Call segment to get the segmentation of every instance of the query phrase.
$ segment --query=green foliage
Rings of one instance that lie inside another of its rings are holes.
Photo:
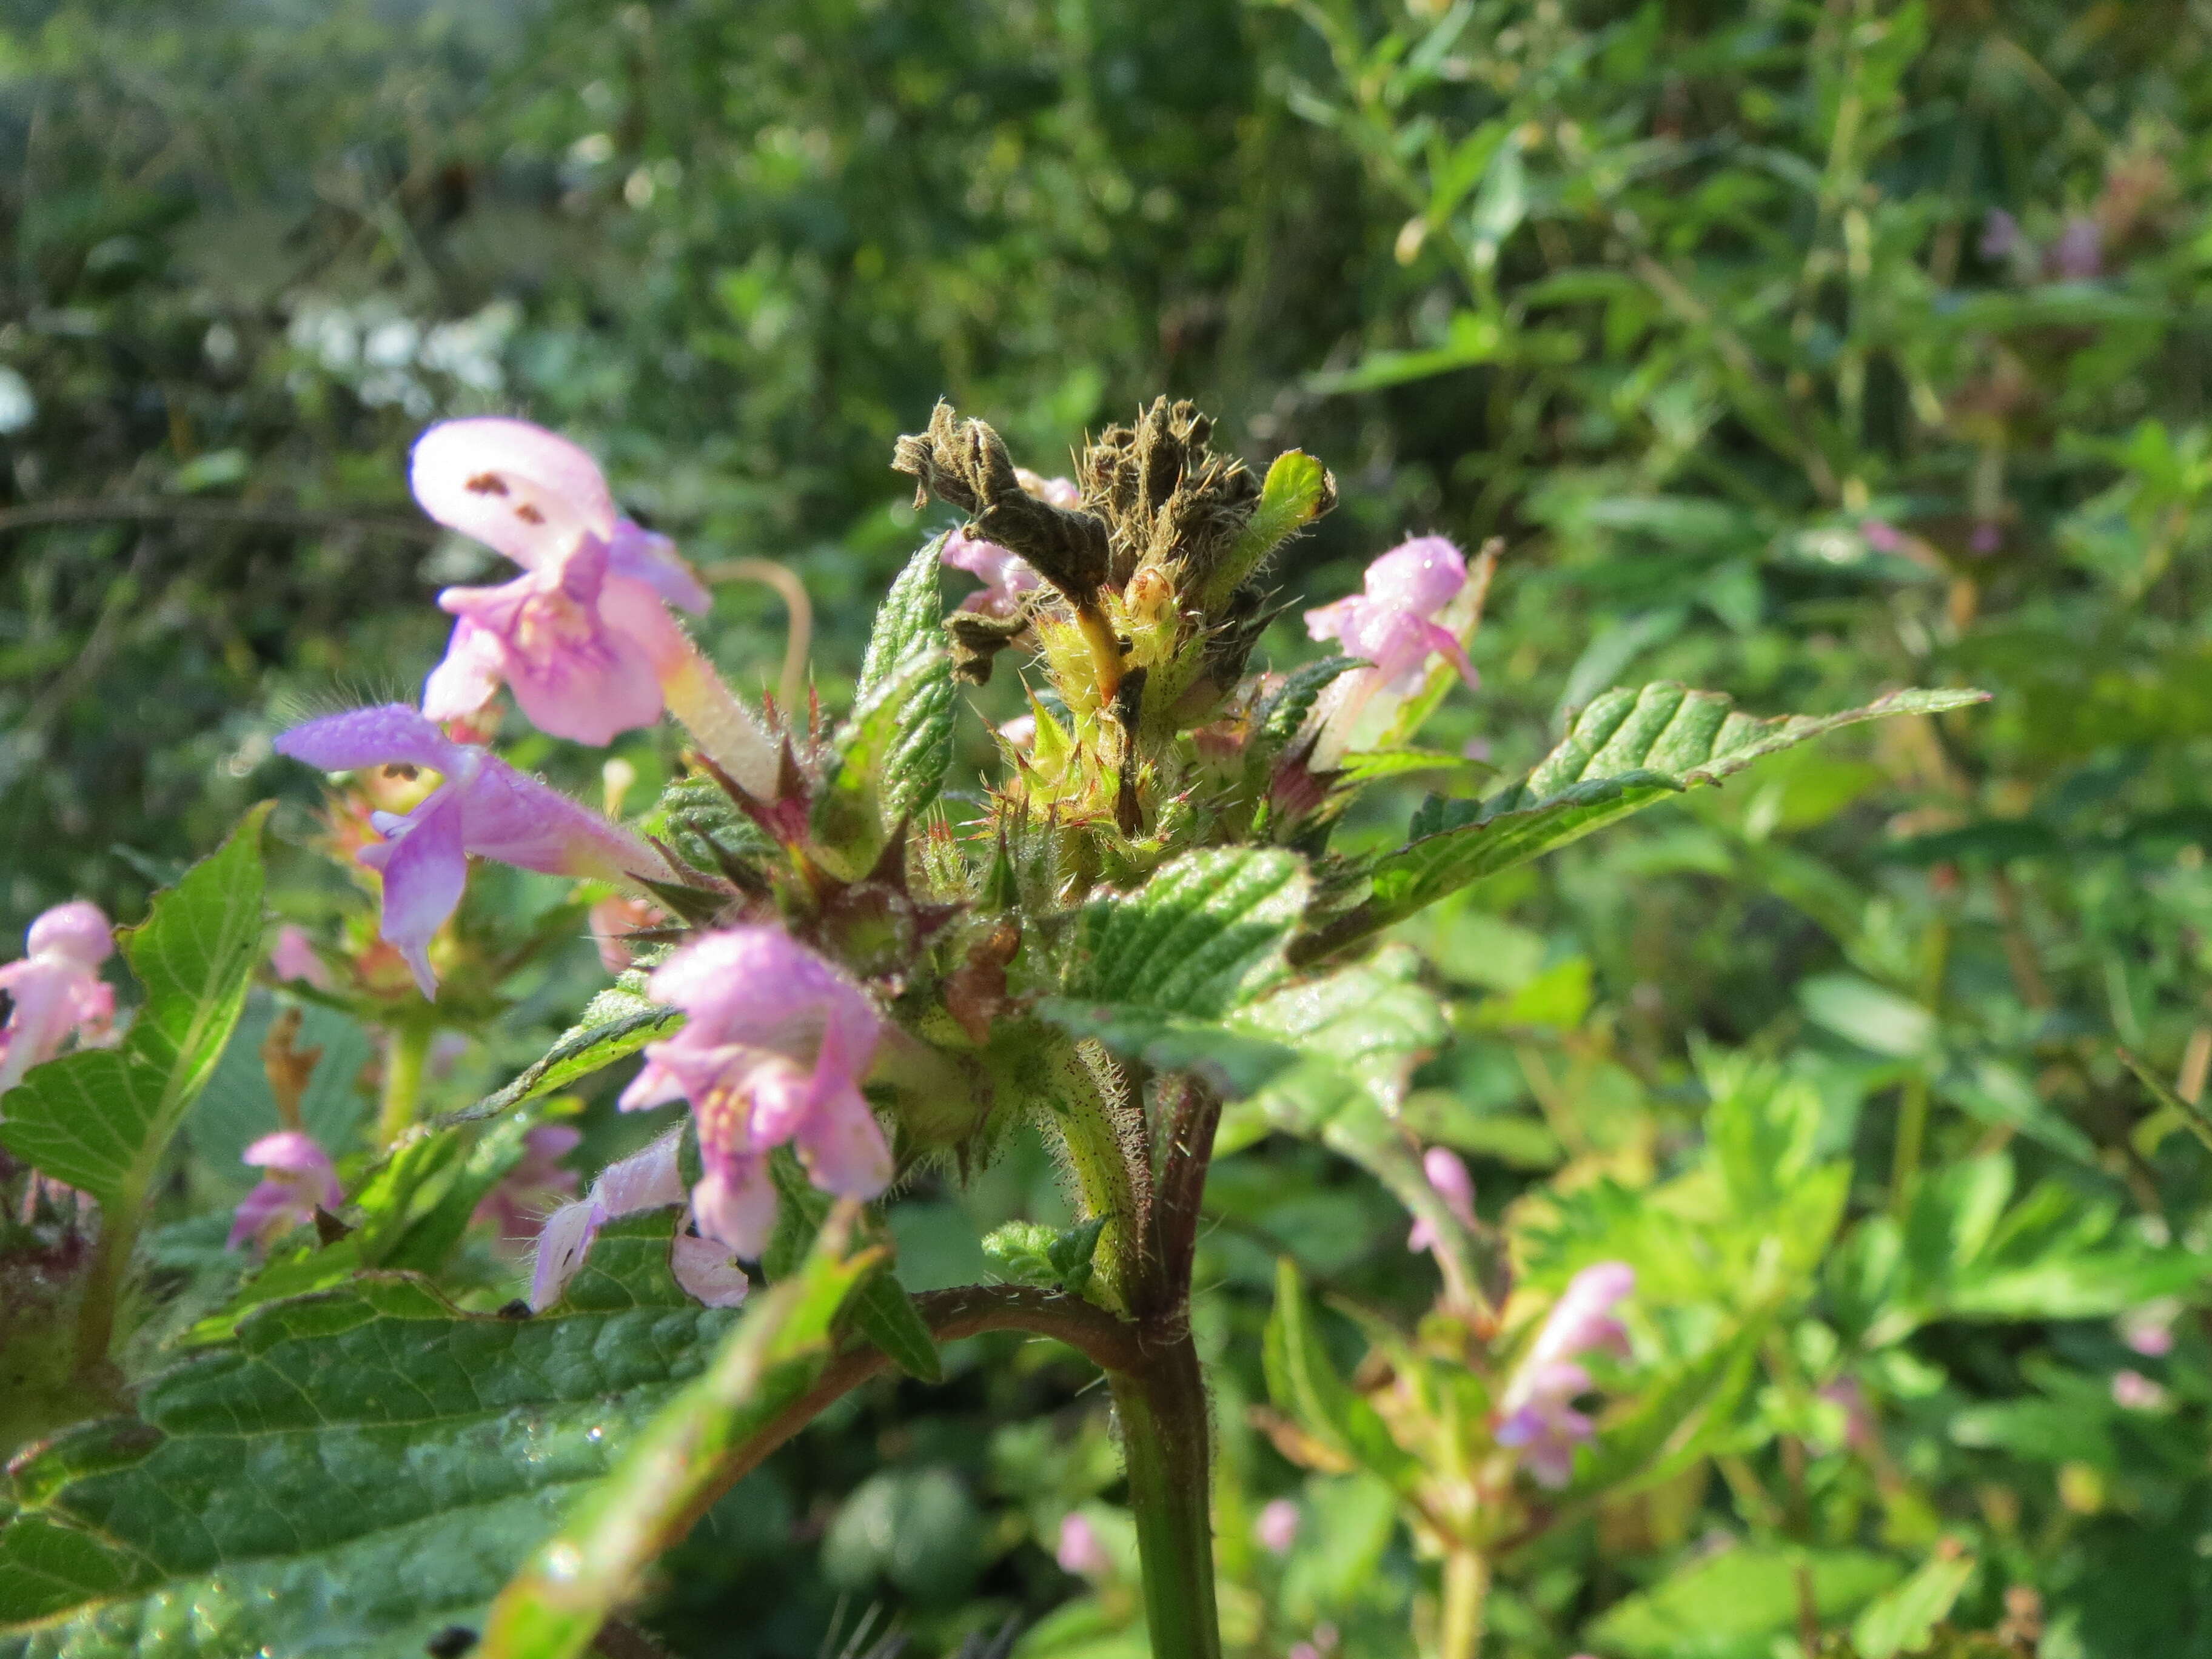
[[[724,1336],[700,1376],[641,1427],[619,1463],[583,1493],[557,1534],[538,1546],[491,1608],[481,1650],[501,1659],[569,1659],[589,1650],[605,1620],[634,1594],[638,1579],[664,1547],[686,1529],[696,1504],[712,1490],[722,1467],[813,1381],[828,1353],[832,1321],[872,1266],[865,1255],[846,1256],[836,1247],[842,1228],[831,1228],[819,1237],[798,1272],[770,1290]]]
[[[528,1103],[552,1096],[640,1051],[648,1043],[673,1034],[684,1024],[681,1012],[650,1002],[633,990],[614,987],[595,995],[575,1024],[564,1031],[543,1057],[529,1065],[501,1088],[449,1115],[448,1121],[471,1121],[502,1115]]]
[[[314,1641],[350,1656],[410,1653],[453,1625],[478,1629],[491,1597],[582,1490],[611,1471],[663,1408],[707,1368],[732,1316],[701,1308],[678,1288],[667,1270],[670,1225],[665,1214],[611,1224],[561,1304],[534,1318],[462,1315],[411,1275],[363,1276],[343,1289],[264,1309],[241,1323],[234,1345],[185,1362],[146,1386],[136,1419],[97,1422],[59,1437],[12,1468],[9,1516],[0,1528],[0,1597],[11,1650],[26,1656],[226,1655]]]
[[[268,810],[250,812],[219,851],[200,863],[155,904],[146,922],[125,938],[124,951],[146,999],[120,1048],[86,1049],[34,1069],[10,1096],[0,1142],[43,1172],[98,1198],[115,1225],[128,1227],[138,1212],[171,1139],[213,1071],[242,1010],[264,928],[264,876],[260,843]]]
[[[1331,922],[1322,936],[1333,945],[1400,920],[1470,883],[1493,876],[1695,786],[1721,781],[1766,756],[1844,726],[1892,714],[1931,714],[1985,700],[1974,692],[1899,692],[1866,707],[1829,717],[1787,716],[1763,721],[1735,712],[1726,696],[1664,684],[1607,692],[1582,713],[1565,739],[1521,784],[1474,810],[1471,804],[1431,799],[1415,817],[1410,844],[1378,860],[1371,872],[1373,895],[1357,912]]]

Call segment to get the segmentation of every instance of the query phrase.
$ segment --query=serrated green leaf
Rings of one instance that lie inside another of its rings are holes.
[[[97,1197],[112,1225],[131,1226],[173,1135],[216,1066],[241,1012],[258,956],[264,921],[261,836],[271,804],[251,810],[220,849],[189,870],[176,886],[155,896],[146,922],[123,934],[124,951],[145,994],[120,1048],[85,1050],[33,1068],[7,1099],[0,1143],[46,1174]]]
[[[494,1603],[478,1652],[486,1659],[570,1659],[586,1651],[609,1613],[634,1593],[639,1577],[661,1551],[681,1537],[727,1458],[811,1384],[829,1353],[833,1321],[880,1258],[868,1251],[848,1256],[839,1247],[845,1228],[825,1228],[797,1273],[761,1296],[723,1340],[704,1374],[653,1419],[612,1474],[587,1490],[558,1534],[538,1547]]]
[[[1042,1289],[1057,1288],[1059,1278],[1049,1253],[1056,1237],[1054,1230],[1042,1224],[1012,1220],[996,1228],[980,1242],[984,1254],[1009,1280]]]
[[[1232,546],[1208,576],[1200,599],[1207,613],[1216,611],[1285,538],[1333,507],[1337,492],[1333,477],[1316,459],[1293,449],[1279,454],[1269,466],[1256,508]]]
[[[1606,693],[1583,711],[1563,742],[1518,786],[1484,803],[1432,802],[1415,818],[1414,839],[1374,865],[1370,897],[1361,906],[1299,941],[1293,957],[1310,960],[1408,915],[1462,886],[1516,866],[1692,787],[1719,782],[1765,756],[1854,723],[1899,714],[1938,713],[1987,700],[1978,691],[1915,690],[1895,693],[1859,708],[1821,718],[1796,715],[1763,720],[1735,712],[1729,696],[1662,683]]]
[[[865,699],[889,680],[896,668],[920,651],[941,646],[942,605],[939,573],[944,536],[931,538],[913,555],[893,581],[878,611],[863,662],[856,695]]]
[[[888,709],[890,733],[869,763],[879,769],[873,781],[885,825],[920,814],[936,799],[951,761],[956,705],[951,658],[944,648],[939,573],[942,537],[928,541],[908,560],[879,607],[858,685],[854,720],[859,726],[866,708]]]
[[[935,645],[928,645],[896,664],[859,702],[836,739],[826,782],[814,805],[811,827],[817,842],[842,854],[856,872],[873,859],[885,831],[934,800],[951,757],[954,705],[951,655]]]
[[[1320,1340],[1301,1276],[1295,1264],[1287,1256],[1278,1260],[1275,1303],[1264,1334],[1263,1364],[1269,1395],[1274,1405],[1308,1434],[1344,1458],[1403,1491],[1417,1482],[1422,1472],[1419,1462],[1392,1439],[1378,1413],[1340,1378]]]
[[[439,1120],[441,1127],[493,1117],[554,1093],[639,1051],[648,1043],[673,1034],[684,1020],[680,1011],[654,1004],[635,994],[617,988],[598,993],[575,1024],[562,1034],[549,1051],[500,1091]]]
[[[240,1653],[313,1651],[333,1659],[398,1659],[452,1625],[479,1628],[486,1605],[530,1550],[550,1534],[578,1488],[603,1476],[649,1419],[703,1368],[735,1315],[698,1306],[677,1286],[666,1267],[672,1219],[665,1213],[610,1224],[562,1302],[539,1317],[517,1320],[459,1313],[412,1274],[368,1275],[338,1291],[268,1306],[241,1323],[236,1345],[191,1359],[145,1385],[137,1420],[108,1420],[69,1432],[15,1465],[0,1545],[0,1610],[19,1638],[10,1651],[42,1659],[233,1659]]]
[[[1307,900],[1308,884],[1302,860],[1289,853],[1267,849],[1218,849],[1189,853],[1170,861],[1134,893],[1108,895],[1086,903],[1080,917],[1074,956],[1060,988],[1069,997],[1150,1008],[1200,1019],[1218,1018],[1284,976],[1283,945]]]

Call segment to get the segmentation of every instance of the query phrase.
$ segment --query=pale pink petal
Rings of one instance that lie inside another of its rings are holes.
[[[733,1308],[744,1303],[750,1287],[745,1272],[733,1261],[730,1248],[707,1238],[681,1232],[672,1240],[671,1268],[678,1285],[690,1296],[709,1308]]]
[[[711,1167],[692,1191],[692,1212],[700,1231],[742,1257],[756,1261],[766,1249],[774,1231],[777,1209],[776,1194],[763,1158],[725,1159],[726,1167]]]
[[[563,1206],[550,1215],[538,1234],[529,1303],[533,1311],[542,1311],[559,1300],[583,1264],[593,1240],[607,1218],[596,1204],[587,1200]]]
[[[331,989],[331,977],[307,932],[295,923],[282,926],[270,958],[271,969],[280,982],[303,982],[323,990]]]
[[[1111,1561],[1091,1522],[1079,1512],[1072,1512],[1063,1518],[1055,1551],[1056,1560],[1063,1571],[1073,1575],[1094,1578],[1111,1571]]]
[[[465,614],[458,616],[445,656],[425,680],[422,694],[422,713],[432,720],[445,721],[466,718],[483,709],[496,694],[504,678],[506,649],[499,636]]]
[[[665,860],[641,838],[614,824],[596,811],[536,779],[520,773],[492,756],[476,751],[472,772],[453,786],[464,802],[467,851],[542,873],[609,879],[637,875],[653,879],[673,878]]]
[[[114,943],[111,923],[99,907],[88,901],[75,900],[48,908],[34,920],[27,932],[26,945],[29,955],[61,955],[87,968],[96,967],[112,953]]]
[[[858,1091],[848,1086],[819,1104],[794,1136],[794,1145],[815,1186],[837,1195],[861,1199],[873,1198],[888,1188],[895,1170],[892,1155],[878,1121]]]
[[[586,535],[605,541],[615,533],[617,514],[599,467],[588,453],[566,439],[525,422],[494,416],[444,422],[429,428],[416,443],[410,480],[418,502],[437,521],[487,544],[528,568],[563,554]]]
[[[325,1208],[336,1206],[342,1195],[333,1163],[319,1142],[302,1130],[281,1130],[258,1138],[242,1152],[240,1161],[250,1166],[306,1178]]]
[[[1432,536],[1413,538],[1380,556],[1367,569],[1364,585],[1366,599],[1374,604],[1431,619],[1457,595],[1467,582],[1465,558],[1457,547],[1444,537]]]
[[[591,1196],[611,1218],[684,1203],[686,1194],[680,1167],[681,1133],[679,1129],[660,1136],[641,1151],[605,1168],[593,1185]]]
[[[289,1181],[271,1180],[258,1182],[235,1208],[233,1224],[226,1240],[226,1249],[235,1249],[252,1240],[271,1238],[313,1219],[313,1207],[295,1184]]]
[[[1301,1512],[1297,1503],[1288,1498],[1270,1500],[1262,1509],[1255,1524],[1255,1539],[1270,1553],[1279,1557],[1288,1554],[1294,1544],[1301,1525]]]

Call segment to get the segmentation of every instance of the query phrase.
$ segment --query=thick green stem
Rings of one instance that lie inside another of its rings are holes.
[[[1122,1430],[1131,1508],[1136,1525],[1149,1637],[1153,1659],[1220,1659],[1210,1503],[1207,1403],[1195,1349],[1187,1329],[1147,1354],[1139,1370],[1110,1374],[1112,1390]]]
[[[124,1276],[130,1262],[144,1202],[144,1192],[133,1189],[112,1206],[104,1207],[77,1313],[75,1349],[75,1380],[79,1386],[112,1395],[119,1394],[120,1376],[108,1363]]]
[[[1446,1555],[1443,1566],[1443,1601],[1439,1645],[1439,1659],[1477,1659],[1483,1638],[1489,1577],[1488,1562],[1479,1550],[1455,1547]]]
[[[378,1121],[378,1144],[389,1146],[416,1121],[421,1110],[423,1083],[432,1034],[428,1026],[412,1024],[391,1027],[388,1032]]]

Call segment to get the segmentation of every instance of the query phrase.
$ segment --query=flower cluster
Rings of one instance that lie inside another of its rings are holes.
[[[542,1310],[557,1302],[582,1267],[594,1238],[607,1223],[626,1216],[684,1204],[685,1196],[680,1167],[680,1136],[672,1133],[661,1136],[640,1152],[606,1167],[583,1199],[561,1206],[546,1218],[538,1233],[529,1302],[532,1310]],[[710,1307],[733,1307],[743,1302],[750,1286],[745,1273],[731,1261],[731,1250],[712,1240],[679,1231],[671,1243],[671,1268],[678,1282],[694,1298]]]

